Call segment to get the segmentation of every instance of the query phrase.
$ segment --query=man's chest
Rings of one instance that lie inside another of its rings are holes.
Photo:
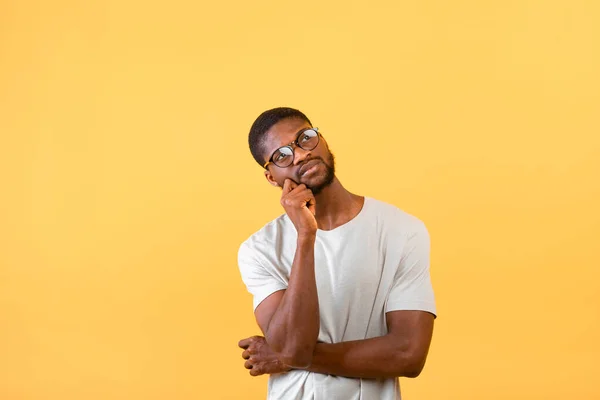
[[[319,236],[315,242],[314,253],[315,271],[318,289],[341,294],[351,288],[370,287],[380,281],[385,266],[387,251],[387,244],[382,236],[370,231],[360,231],[342,236]],[[289,240],[281,246],[274,262],[282,274],[284,279],[288,280],[292,270],[295,253],[295,241]]]

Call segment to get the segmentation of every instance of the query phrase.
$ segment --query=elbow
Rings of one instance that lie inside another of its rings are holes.
[[[283,336],[278,336],[271,339],[271,333],[267,327],[267,342],[271,343],[271,348],[276,354],[279,361],[289,367],[296,369],[307,369],[312,363],[314,350],[316,345],[317,339],[308,339],[303,335],[298,335],[289,337]]]
[[[425,359],[421,357],[411,356],[404,356],[397,364],[397,371],[396,376],[401,377],[414,378],[418,377],[421,373],[424,367],[425,363]]]
[[[306,369],[310,366],[312,361],[312,357],[293,355],[295,356],[281,356],[280,361],[287,366],[294,369]]]
[[[304,369],[311,365],[314,350],[314,346],[289,345],[285,346],[277,345],[277,342],[274,342],[271,348],[275,353],[280,362],[291,368],[300,369]]]
[[[402,376],[409,378],[415,378],[419,376],[423,369],[423,366],[415,365],[413,366],[408,366],[403,372]]]
[[[314,349],[307,347],[304,348],[287,349],[280,353],[278,357],[282,363],[292,368],[299,369],[306,369],[312,364],[313,354]]]

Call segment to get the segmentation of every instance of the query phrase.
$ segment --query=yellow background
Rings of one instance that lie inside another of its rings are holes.
[[[236,262],[238,244],[281,212],[278,190],[269,186],[247,150],[247,132],[254,118],[265,109],[285,104],[304,110],[326,137],[337,157],[340,180],[352,191],[390,202],[426,221],[432,238],[432,276],[439,312],[428,363],[418,380],[401,380],[405,399],[599,399],[600,325],[600,252],[600,120],[600,7],[597,1],[419,1],[255,2],[35,1],[3,0],[0,7],[0,400],[264,399],[267,377],[251,378],[243,368],[236,341],[258,332]]]

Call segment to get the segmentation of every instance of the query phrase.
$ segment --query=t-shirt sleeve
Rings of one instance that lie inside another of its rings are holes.
[[[245,241],[240,247],[238,254],[238,263],[242,279],[248,291],[253,297],[253,310],[255,310],[260,303],[270,295],[275,292],[280,290],[287,289],[287,284],[283,279],[267,269],[264,263],[260,263],[260,254]]]
[[[408,235],[405,247],[401,257],[399,267],[396,273],[387,301],[385,312],[401,310],[418,310],[430,312],[435,316],[437,315],[433,289],[431,283],[429,267],[430,267],[430,241],[429,234],[424,224],[419,220]]]

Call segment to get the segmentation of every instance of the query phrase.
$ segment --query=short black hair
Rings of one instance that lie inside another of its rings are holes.
[[[250,150],[255,160],[261,167],[265,164],[266,160],[263,160],[265,134],[271,127],[283,119],[292,118],[296,118],[304,120],[312,127],[312,124],[306,115],[297,109],[286,107],[277,107],[263,112],[254,122],[250,130],[248,140]]]

